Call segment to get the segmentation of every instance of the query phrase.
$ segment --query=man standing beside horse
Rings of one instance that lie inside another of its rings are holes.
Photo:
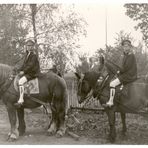
[[[34,42],[32,40],[28,40],[26,43],[26,54],[25,59],[23,64],[19,70],[19,76],[22,78],[20,78],[18,83],[19,83],[20,98],[19,99],[17,103],[14,104],[17,106],[19,106],[23,104],[24,100],[23,98],[24,94],[24,84],[30,80],[36,78],[40,72],[40,68],[38,58],[34,51],[35,50],[34,47]]]
[[[117,77],[113,80],[110,82],[110,98],[108,102],[107,101],[106,106],[110,106],[109,107],[113,106],[113,101],[115,94],[115,89],[118,85],[122,84],[124,85],[131,82],[135,81],[137,78],[137,64],[135,56],[132,50],[132,45],[130,40],[123,40],[122,43],[121,43],[124,55],[122,63],[122,67],[117,72]],[[110,63],[106,63],[106,67],[110,68]]]

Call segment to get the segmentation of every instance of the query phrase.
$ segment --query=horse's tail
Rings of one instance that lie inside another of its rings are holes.
[[[64,78],[58,77],[56,75],[56,85],[54,85],[58,87],[59,90],[60,88],[60,93],[58,93],[55,89],[55,93],[59,96],[56,97],[61,98],[60,101],[61,99],[61,107],[62,107],[65,114],[65,116],[68,112],[68,91],[66,82]]]

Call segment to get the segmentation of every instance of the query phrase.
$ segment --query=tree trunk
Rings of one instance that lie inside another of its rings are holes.
[[[37,38],[36,26],[35,19],[36,14],[37,10],[37,5],[35,4],[30,4],[31,12],[32,19],[33,31],[34,35],[35,47],[35,51],[37,55],[38,58],[38,51]]]

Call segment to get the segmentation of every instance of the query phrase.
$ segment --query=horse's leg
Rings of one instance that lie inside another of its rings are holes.
[[[18,118],[19,124],[18,128],[19,132],[20,137],[21,136],[25,133],[26,127],[24,119],[24,108],[20,107],[22,108],[18,108],[17,111]]]
[[[56,111],[54,106],[51,107],[52,113],[52,119],[51,119],[49,127],[47,131],[49,136],[55,134],[57,130],[57,125],[56,121],[57,123],[57,118]]]
[[[64,110],[65,110],[63,107],[63,111],[59,111],[58,117],[57,121],[58,119],[58,123],[57,127],[58,125],[58,130],[56,136],[58,137],[62,137],[65,133],[66,129],[65,124],[65,114]]]
[[[57,107],[57,110],[58,114],[57,123],[58,125],[57,124],[58,130],[56,136],[58,137],[62,137],[65,133],[66,129],[65,120],[65,115],[67,112],[67,103],[68,95],[66,89],[64,93],[63,94],[62,100],[61,104],[60,101]]]
[[[110,129],[109,138],[110,142],[114,143],[113,142],[115,141],[116,135],[115,122],[115,111],[111,108],[107,108],[106,110],[107,116],[108,114],[108,118]]]
[[[127,129],[126,124],[126,114],[121,112],[120,112],[122,123],[122,135],[125,136],[126,134]]]
[[[13,141],[17,139],[18,139],[19,135],[18,130],[16,126],[16,120],[17,122],[16,115],[16,110],[12,103],[7,103],[6,105],[9,119],[11,127],[11,130],[9,134],[8,135],[10,140]]]

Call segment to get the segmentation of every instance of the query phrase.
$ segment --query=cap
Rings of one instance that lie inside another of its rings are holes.
[[[27,46],[33,46],[35,44],[32,40],[28,40],[26,43]]]
[[[124,39],[121,43],[122,46],[126,43],[131,46],[132,46],[131,41],[127,39],[125,41]]]

